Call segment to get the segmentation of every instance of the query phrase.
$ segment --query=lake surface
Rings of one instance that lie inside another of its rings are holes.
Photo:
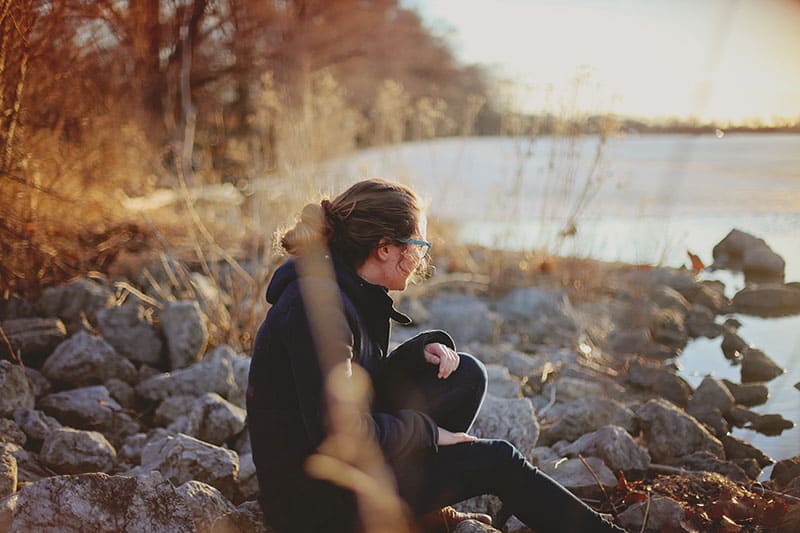
[[[617,137],[603,144],[594,136],[572,142],[545,137],[532,141],[507,138],[447,139],[367,150],[332,164],[326,171],[339,183],[374,175],[407,182],[429,199],[429,216],[458,222],[462,241],[512,249],[544,249],[553,253],[608,260],[675,266],[687,264],[687,249],[700,256],[706,264],[712,263],[711,249],[734,227],[763,238],[786,260],[786,281],[800,281],[800,135],[788,134],[713,136],[662,135]],[[754,410],[763,413],[778,412],[795,423],[794,429],[770,438],[747,430],[734,430],[777,460],[800,454],[800,392],[792,386],[800,380],[800,315],[774,319],[739,316],[742,338],[763,350],[788,371],[769,383],[770,400]],[[692,341],[678,361],[687,380],[695,387],[706,373],[739,382],[739,366],[731,366],[721,353],[720,339]],[[744,286],[743,276],[719,271],[707,276],[725,282],[730,296]],[[577,232],[568,238],[558,236],[572,213]],[[589,195],[581,195],[588,181]]]

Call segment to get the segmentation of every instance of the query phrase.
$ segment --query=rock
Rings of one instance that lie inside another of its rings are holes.
[[[762,469],[775,461],[759,449],[747,442],[729,434],[722,437],[721,441],[724,447],[726,457],[731,460],[738,459],[754,459]]]
[[[0,417],[9,417],[17,407],[23,407],[32,408],[34,405],[34,394],[24,370],[20,365],[4,360],[0,360],[0,392]]]
[[[559,459],[562,455],[555,452],[551,447],[543,446],[537,446],[533,451],[531,455],[530,460],[534,465],[540,465],[548,461]],[[559,441],[562,442],[567,442],[565,441]]]
[[[604,383],[599,381],[582,379],[570,377],[561,377],[555,381],[549,383],[543,388],[542,395],[549,398],[551,394],[551,388],[556,388],[556,399],[561,402],[568,402],[588,397],[617,397],[621,396],[625,393],[625,389],[616,383]]]
[[[136,399],[136,393],[132,386],[124,381],[117,378],[111,378],[104,383],[104,385],[113,399],[115,399],[124,409],[132,409],[135,407]]]
[[[52,387],[49,381],[38,370],[25,366],[25,373],[33,392],[35,398],[38,399],[47,394],[51,391]]]
[[[532,377],[530,376],[540,377],[542,368],[546,362],[541,361],[541,358],[536,358],[528,354],[521,352],[512,349],[506,352],[503,358],[502,364],[507,367],[510,373],[516,376],[523,377]]]
[[[487,395],[471,431],[476,437],[503,439],[507,440],[516,446],[525,457],[529,456],[535,447],[539,434],[539,425],[535,415],[534,409],[529,399],[525,398],[515,399],[502,399]]]
[[[196,532],[209,532],[214,522],[219,518],[235,510],[234,505],[229,501],[214,487],[198,481],[191,480],[182,484],[176,489],[177,493],[183,497],[192,513]]]
[[[714,313],[709,309],[701,305],[695,304],[687,316],[685,322],[686,330],[690,338],[706,337],[709,338],[715,338],[724,333],[724,327],[716,323]]]
[[[672,371],[659,365],[654,365],[637,358],[629,361],[626,382],[651,392],[666,399],[679,406],[686,406],[692,393],[691,386],[682,378]]]
[[[745,408],[736,404],[725,417],[733,426],[742,428],[749,424],[753,420],[757,419],[760,415],[751,410]]]
[[[667,401],[660,399],[653,399],[638,409],[636,414],[644,431],[650,455],[655,462],[668,462],[673,458],[684,456],[697,451],[707,451],[720,458],[724,457],[724,450],[721,442],[708,431],[702,424]]]
[[[789,484],[794,479],[800,477],[800,455],[797,455],[790,458],[778,461],[773,468],[771,474],[770,479],[774,481],[779,487],[783,487]]]
[[[430,314],[426,308],[418,298],[412,297],[406,297],[401,299],[397,302],[396,307],[400,312],[412,318],[412,325],[424,326],[430,322]]]
[[[50,318],[16,318],[18,319],[3,320],[0,324],[15,354],[20,357],[26,365],[39,368],[44,360],[50,355],[55,348],[66,336],[66,329],[61,320]],[[0,342],[0,357],[11,357],[6,342]]]
[[[749,458],[737,458],[735,459],[731,459],[731,461],[742,469],[750,480],[755,481],[759,478],[763,469],[762,468],[755,459]]]
[[[690,309],[690,305],[686,298],[673,288],[665,285],[658,285],[651,293],[652,301],[661,308],[664,308],[674,310],[684,315],[688,313]]]
[[[734,398],[736,404],[747,406],[752,406],[761,405],[767,402],[769,395],[767,386],[761,383],[739,384],[723,379],[722,381]]]
[[[7,443],[12,443],[19,446],[24,446],[27,439],[25,434],[18,426],[14,420],[4,418],[0,418],[0,445]]]
[[[157,533],[168,533],[194,530],[193,517],[184,500],[168,482],[156,471],[148,475],[134,478],[97,473],[46,478],[26,486],[18,492],[0,503],[0,529],[12,531],[73,531],[78,525],[82,531],[142,531]]]
[[[459,523],[453,531],[456,533],[488,533],[497,532],[498,530],[479,521],[470,519],[469,520],[465,520]]]
[[[620,402],[606,398],[582,398],[563,406],[559,412],[553,425],[543,427],[540,438],[543,445],[551,444],[560,440],[574,441],[584,434],[594,431],[606,425],[621,426],[629,432],[634,433],[637,427],[634,413]]]
[[[0,295],[0,320],[5,320],[19,318],[30,318],[36,316],[36,310],[34,305],[27,301],[12,294]]]
[[[38,454],[33,453],[12,443],[7,443],[0,446],[0,455],[7,453],[12,455],[16,461],[17,474],[18,480],[18,489],[28,483],[53,475],[53,471],[41,464]],[[0,531],[2,531],[2,524],[0,519]]]
[[[609,425],[603,427],[592,433],[585,434],[573,443],[557,450],[562,455],[574,457],[579,455],[598,457],[610,468],[614,471],[647,470],[650,464],[650,457],[646,450],[639,446],[625,429],[618,426]]]
[[[106,340],[118,353],[132,361],[159,366],[162,360],[162,340],[147,317],[144,308],[137,299],[133,298],[122,306],[103,309],[99,310],[97,314],[98,328]]]
[[[232,368],[235,386],[227,395],[228,400],[235,405],[242,408],[246,408],[246,393],[248,385],[250,362],[250,358],[240,355],[231,347],[223,344],[214,349],[210,357],[222,357],[226,359],[230,362]]]
[[[721,345],[722,352],[726,358],[734,361],[740,359],[744,351],[749,347],[748,343],[741,338],[735,331],[729,330],[723,331],[723,339]]]
[[[744,350],[742,355],[741,376],[741,380],[743,383],[768,381],[784,373],[784,369],[779,366],[770,358],[760,350],[751,347]]]
[[[727,414],[734,405],[735,401],[733,396],[722,382],[710,376],[706,376],[694,392],[693,397],[688,401],[687,409],[705,410],[715,408],[723,415]]]
[[[729,302],[724,293],[724,285],[709,281],[705,281],[697,284],[694,288],[687,291],[685,295],[692,305],[700,305],[709,309],[715,314],[719,314],[727,311],[729,306]]]
[[[15,422],[28,438],[28,447],[34,450],[38,450],[45,439],[51,432],[62,427],[58,421],[40,411],[29,408],[20,407],[16,409],[13,414]]]
[[[672,465],[695,471],[700,471],[715,472],[723,475],[732,480],[745,483],[750,481],[750,478],[741,467],[732,462],[728,461],[722,460],[708,452],[696,452],[673,460]]]
[[[152,401],[160,401],[172,396],[183,395],[199,396],[208,392],[215,392],[226,398],[232,391],[236,391],[236,382],[230,362],[222,356],[212,354],[201,362],[184,369],[151,377],[140,383],[135,387],[137,394],[144,399]]]
[[[791,429],[795,426],[792,421],[785,419],[781,414],[759,414],[755,413],[750,419],[747,428],[769,436],[775,436],[779,435],[785,430]]]
[[[706,406],[702,404],[694,403],[686,407],[686,412],[707,427],[718,438],[728,433],[730,428],[728,423],[718,408],[714,407]]]
[[[133,470],[138,473],[156,469],[174,484],[179,485],[193,479],[214,486],[228,499],[233,499],[239,468],[239,460],[235,452],[206,443],[184,434],[171,435],[161,434],[156,436],[146,444],[141,453],[141,467]]]
[[[118,459],[126,462],[130,464],[140,464],[141,460],[141,452],[148,441],[148,435],[144,433],[136,433],[125,438],[121,447],[118,453]]]
[[[488,393],[498,398],[519,398],[521,395],[521,384],[513,378],[506,367],[498,365],[488,364],[486,367],[488,378]]]
[[[800,313],[800,290],[792,285],[774,284],[748,285],[735,295],[732,302],[736,312],[746,314],[767,317],[788,315]]]
[[[45,396],[39,403],[39,408],[65,425],[81,429],[92,430],[100,430],[113,441],[139,431],[139,424],[133,420],[109,394],[107,389],[100,385],[59,392]]]
[[[608,341],[610,351],[614,354],[619,356],[632,355],[641,355],[649,358],[658,359],[663,359],[670,358],[675,356],[675,351],[671,348],[657,342],[652,337],[649,328],[640,328],[638,329],[614,330],[609,334]]]
[[[62,319],[68,332],[75,332],[80,328],[81,318],[81,313],[85,314],[90,321],[94,321],[97,311],[104,307],[111,307],[114,303],[114,295],[110,289],[88,279],[82,278],[62,286],[46,288],[36,304],[42,315],[48,317],[58,317]]]
[[[117,378],[127,382],[134,382],[137,375],[136,369],[131,362],[116,353],[112,347],[102,339],[91,335],[87,332],[82,330],[60,344],[53,353],[45,362],[42,368],[42,372],[47,379],[63,386],[72,388],[99,384],[111,378]]]
[[[154,415],[153,424],[160,426],[166,426],[172,423],[179,418],[186,415],[190,410],[197,397],[189,395],[178,395],[169,397],[163,400],[155,411]]]
[[[598,485],[598,481],[607,492],[611,490],[618,484],[615,476],[602,460],[596,457],[589,457],[585,458],[588,467],[579,459],[561,459],[547,462],[540,467],[543,472],[553,478],[570,491],[580,497],[592,498],[601,497],[602,493]],[[589,468],[594,471],[594,477]]]
[[[252,454],[252,446],[247,428],[244,429],[236,440],[235,447],[236,451],[241,455]]]
[[[684,348],[688,341],[688,335],[686,331],[684,320],[684,315],[678,311],[671,309],[662,309],[656,312],[650,325],[650,329],[652,337],[656,342],[678,349]]]
[[[10,453],[5,451],[0,448],[0,475],[0,500],[16,492],[18,483],[18,471],[16,458]],[[2,514],[0,514],[0,528],[3,525]],[[1,511],[2,507],[0,507],[0,513]]]
[[[167,341],[168,355],[171,370],[175,370],[185,368],[201,360],[208,341],[208,332],[204,318],[197,301],[178,301],[167,303],[161,311],[160,318],[161,326]]]
[[[724,268],[743,271],[747,277],[770,277],[783,279],[785,263],[781,257],[773,252],[764,240],[739,230],[734,229],[721,241],[714,247],[712,253],[715,261],[710,268]]]
[[[212,527],[212,533],[267,533],[262,512],[259,503],[252,501],[248,501],[238,506],[234,511],[219,518],[215,521]]]
[[[513,290],[497,303],[497,310],[512,327],[520,326],[524,327],[525,333],[533,342],[545,344],[564,345],[566,341],[575,337],[579,330],[574,311],[565,292],[560,290],[550,290],[531,287],[526,287]]]
[[[83,431],[70,428],[61,428],[53,431],[46,437],[42,446],[40,457],[44,464],[61,474],[77,474],[93,472],[108,472],[113,468],[116,462],[116,451],[103,435],[94,431]]]
[[[220,446],[245,428],[246,411],[225,400],[215,393],[208,393],[196,399],[193,403],[187,417],[185,433],[206,442]]]
[[[432,299],[427,305],[431,318],[430,323],[438,328],[448,331],[458,343],[482,342],[491,341],[496,337],[500,322],[499,316],[490,310],[486,304],[478,298],[473,296],[457,294],[441,294]]]
[[[620,525],[629,531],[659,533],[664,531],[677,532],[686,532],[695,531],[688,524],[685,512],[679,502],[663,496],[654,496],[648,501],[644,501],[634,504],[618,515],[617,519]],[[645,515],[648,519],[645,525]]]
[[[238,478],[238,498],[242,501],[255,500],[259,493],[259,488],[256,470],[251,453],[238,456],[240,467]]]

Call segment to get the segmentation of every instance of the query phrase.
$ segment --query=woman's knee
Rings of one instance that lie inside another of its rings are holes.
[[[488,383],[488,375],[484,364],[472,355],[467,353],[459,352],[460,360],[458,371],[462,380],[474,386],[476,390],[480,393],[481,397],[485,394]]]

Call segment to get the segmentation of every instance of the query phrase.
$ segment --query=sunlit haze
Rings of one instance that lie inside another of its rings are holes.
[[[608,111],[645,118],[674,116],[737,122],[759,120],[770,124],[780,117],[796,120],[800,115],[800,2],[791,0],[517,0],[407,0],[406,5],[416,8],[430,26],[447,40],[463,61],[490,65],[499,76],[526,86],[519,99],[521,104],[532,112],[553,105],[547,102],[548,94],[562,94],[580,72],[589,72],[591,90],[583,105],[591,111]]]

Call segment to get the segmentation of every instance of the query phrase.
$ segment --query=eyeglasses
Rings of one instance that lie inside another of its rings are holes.
[[[399,238],[398,242],[414,245],[417,252],[420,258],[424,258],[429,254],[432,247],[432,243],[428,241],[410,238],[400,239]]]

